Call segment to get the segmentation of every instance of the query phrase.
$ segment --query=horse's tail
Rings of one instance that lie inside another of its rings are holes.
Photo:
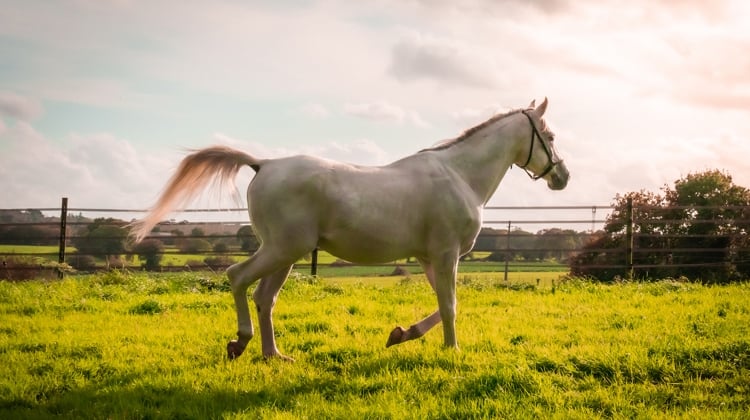
[[[195,152],[185,157],[180,164],[177,170],[168,182],[161,196],[145,217],[131,225],[131,235],[139,242],[150,233],[152,228],[168,214],[179,207],[185,206],[191,201],[209,185],[214,184],[231,186],[232,191],[236,191],[233,181],[239,170],[244,166],[249,166],[257,172],[262,161],[243,152],[224,146],[212,146]]]

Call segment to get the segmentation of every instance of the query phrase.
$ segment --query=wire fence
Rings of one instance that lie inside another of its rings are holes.
[[[632,202],[629,208],[618,212],[610,206],[493,206],[485,208],[483,227],[471,252],[462,258],[461,270],[503,272],[507,280],[508,271],[557,271],[603,278],[660,275],[679,275],[686,268],[717,270],[731,266],[741,273],[750,262],[749,240],[750,210],[746,207],[700,208],[696,207],[632,208]],[[0,209],[0,255],[3,278],[24,279],[71,268],[84,272],[115,268],[144,269],[156,271],[220,270],[251,255],[257,247],[245,208],[225,209],[191,209],[175,213],[174,218],[160,223],[141,245],[134,245],[128,238],[128,224],[145,213],[144,209],[68,208],[64,198],[59,208]],[[421,272],[417,260],[407,259],[385,264],[362,266],[352,264],[317,250],[296,265],[297,270],[324,275],[383,275]],[[604,232],[604,226],[619,223],[624,227],[616,232]],[[677,217],[688,212],[691,219]],[[696,218],[698,213],[712,216]]]

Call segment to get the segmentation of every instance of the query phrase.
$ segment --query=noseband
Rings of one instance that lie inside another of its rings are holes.
[[[537,180],[545,176],[555,168],[562,160],[555,161],[549,147],[547,145],[538,131],[537,128],[527,110],[521,111],[528,119],[531,125],[532,129],[529,152],[528,157],[524,165],[519,165],[519,168],[523,169],[532,180]],[[541,174],[535,175],[530,171],[527,168],[532,158],[535,141],[536,138],[538,138],[548,158],[548,163],[544,170]]]

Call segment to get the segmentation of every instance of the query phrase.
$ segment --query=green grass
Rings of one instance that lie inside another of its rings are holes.
[[[16,245],[0,244],[0,254],[6,254],[10,255],[17,254],[34,254],[35,257],[40,258],[48,259],[52,261],[57,261],[58,254],[59,250],[58,246],[23,245]],[[74,247],[66,247],[66,253],[76,252]]]
[[[242,359],[227,361],[224,348],[236,329],[232,300],[223,276],[201,273],[159,275],[115,272],[69,278],[64,281],[15,283],[0,282],[0,418],[381,418],[685,418],[746,418],[750,405],[750,284],[715,287],[670,282],[606,285],[577,281],[521,279],[503,282],[494,274],[462,274],[458,280],[460,352],[443,350],[440,326],[421,339],[385,349],[386,336],[396,324],[407,326],[436,309],[434,294],[421,276],[312,280],[301,275],[287,282],[275,310],[279,347],[298,361],[293,364],[259,359],[260,341],[254,338]]]
[[[188,262],[195,261],[201,262],[207,257],[216,255],[202,254],[186,254],[180,253],[178,249],[173,247],[165,249],[161,263],[162,266],[184,266],[188,264]],[[335,262],[337,258],[326,252],[320,251],[318,258],[318,263],[321,265],[327,265]],[[229,257],[237,263],[246,259],[248,255],[230,255]],[[310,264],[310,255],[299,261],[300,264]],[[137,255],[135,256],[132,265],[138,267],[141,263]]]
[[[0,244],[0,253],[6,253],[10,254],[19,253],[46,254],[57,254],[60,249],[56,246],[50,246],[28,245],[20,245]],[[74,248],[65,248],[68,250],[74,250]]]

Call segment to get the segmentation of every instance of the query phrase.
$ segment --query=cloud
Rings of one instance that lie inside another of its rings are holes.
[[[97,205],[142,205],[157,192],[181,156],[158,145],[175,144],[219,130],[240,130],[242,137],[305,139],[273,144],[234,140],[239,147],[266,158],[304,153],[363,164],[384,164],[406,146],[417,150],[491,117],[498,105],[524,107],[532,97],[550,96],[552,107],[548,117],[556,126],[560,150],[574,175],[568,191],[550,195],[540,182],[530,189],[523,173],[517,170],[519,195],[528,200],[606,201],[622,190],[653,189],[690,171],[723,166],[739,181],[746,165],[739,157],[748,155],[750,124],[745,112],[750,106],[750,40],[747,29],[749,3],[741,1],[661,0],[614,1],[526,0],[407,1],[381,0],[376,8],[361,2],[328,0],[287,7],[221,1],[211,4],[166,2],[105,4],[76,1],[52,8],[20,0],[0,15],[0,42],[0,55],[8,59],[0,84],[19,93],[0,93],[0,179],[14,181],[2,195],[27,206],[69,190]],[[375,126],[363,139],[342,140],[352,127],[352,118],[428,128],[420,130]],[[27,124],[44,113],[44,127],[64,134],[55,139]],[[292,111],[295,123],[280,127],[278,121],[289,116],[288,103],[306,104]],[[140,149],[129,138],[154,138]],[[726,129],[736,130],[726,141],[716,131]],[[44,101],[55,102],[55,108],[43,109]],[[380,102],[351,98],[389,98]],[[69,102],[87,107],[68,107]]]
[[[348,103],[344,105],[344,113],[350,115],[369,120],[378,121],[394,121],[400,123],[407,123],[424,128],[429,126],[416,111],[410,111],[384,101],[378,101],[370,103]]]
[[[330,112],[327,107],[321,104],[317,103],[309,103],[301,108],[301,112],[305,115],[315,119],[322,119],[326,118],[330,116]]]
[[[391,50],[391,60],[389,73],[398,80],[404,82],[413,82],[423,80],[430,80],[443,84],[475,88],[494,88],[501,85],[498,76],[499,72],[490,58],[475,49],[458,42],[424,35],[417,33],[413,33],[398,42]]]
[[[285,7],[221,0],[208,5],[197,3],[191,4],[170,0],[142,5],[128,1],[114,5],[110,2],[68,1],[46,7],[30,2],[15,0],[0,15],[0,54],[9,65],[13,86],[33,93],[36,97],[99,107],[136,108],[151,111],[182,105],[184,99],[197,93],[236,98],[257,98],[267,95],[279,96],[293,92],[350,93],[353,86],[362,86],[361,81],[372,81],[377,73],[383,73],[377,61],[386,48],[372,32],[343,18],[339,5],[320,2]],[[294,31],[278,31],[286,26]]]
[[[68,137],[68,141],[70,145],[66,154],[75,162],[92,181],[94,187],[97,191],[116,190],[118,195],[131,196],[136,196],[156,190],[161,187],[160,182],[165,178],[158,178],[154,176],[170,167],[173,163],[163,157],[149,153],[138,152],[128,140],[118,138],[108,133],[99,133],[86,135],[74,134]]]
[[[131,143],[110,134],[72,135],[66,138],[64,142],[57,142],[46,137],[26,122],[20,121],[0,132],[0,140],[5,152],[0,154],[0,177],[3,181],[3,205],[10,207],[48,207],[57,205],[61,196],[70,197],[71,207],[109,207],[134,208],[147,206],[149,197],[154,198],[167,177],[172,163],[165,154],[153,150],[148,153],[136,150]]]
[[[0,135],[0,141],[3,145],[4,151],[0,156],[0,176],[3,180],[3,205],[10,207],[49,207],[57,205],[61,196],[67,196],[69,189],[75,188],[85,192],[91,179],[82,175],[80,168],[70,157],[63,153],[26,122],[20,122],[8,128]]]
[[[390,161],[389,156],[379,145],[368,139],[358,139],[350,143],[330,142],[324,145],[317,147],[311,147],[306,150],[307,154],[314,155],[337,161],[357,164],[360,165],[374,166],[386,164]]]
[[[5,116],[24,121],[29,121],[38,117],[42,114],[43,110],[41,105],[38,101],[9,92],[4,92],[0,91],[0,116]]]
[[[577,191],[580,197],[589,197],[606,193],[610,196],[604,200],[612,199],[616,193],[624,193],[643,189],[657,193],[665,185],[672,186],[675,181],[691,173],[714,169],[725,170],[732,175],[735,183],[750,188],[750,169],[744,162],[744,157],[750,155],[750,139],[734,134],[716,132],[714,135],[677,138],[670,136],[649,136],[642,139],[642,143],[633,141],[630,148],[617,147],[615,152],[608,143],[593,142],[587,145],[559,143],[573,177],[569,187],[573,191]],[[616,152],[616,159],[611,155]]]
[[[674,49],[672,56],[660,57],[657,69],[663,73],[667,93],[677,99],[710,108],[745,110],[750,109],[750,57],[747,53],[750,49],[750,38],[740,38],[712,32],[697,38],[681,32],[666,37],[666,42]]]
[[[660,97],[676,103],[693,105],[720,110],[746,110],[750,101],[750,56],[746,53],[750,48],[750,37],[746,29],[750,8],[747,2],[735,1],[710,2],[661,0],[628,2],[627,6],[587,2],[572,3],[570,13],[560,15],[550,22],[548,30],[527,36],[525,41],[531,56],[547,56],[552,67],[551,76],[565,70],[576,77],[575,87],[587,86],[586,75],[607,79],[613,87],[618,86],[648,99]],[[555,37],[545,42],[552,32]]]
[[[460,127],[469,127],[474,126],[486,120],[499,113],[509,111],[509,109],[496,104],[492,104],[481,108],[465,108],[461,110],[451,112],[450,116]]]
[[[413,2],[423,9],[422,12],[439,13],[450,13],[467,14],[475,18],[477,16],[490,16],[494,18],[500,16],[517,15],[521,13],[536,12],[542,12],[545,14],[553,14],[565,12],[573,2],[569,0],[466,0],[458,2],[451,0],[414,0]]]
[[[677,99],[681,99],[701,106],[722,109],[730,109],[742,111],[747,111],[750,107],[750,92],[745,93],[741,93],[729,91],[718,92],[698,91],[677,91],[672,94]]]
[[[678,162],[676,166],[680,169],[680,175],[684,176],[691,172],[713,169],[725,170],[732,175],[735,183],[750,189],[750,169],[746,162],[746,157],[750,155],[750,137],[743,137],[733,133],[722,133],[711,137],[706,137],[684,140],[686,152],[678,157]],[[668,151],[665,151],[664,165],[675,164],[668,161]]]
[[[360,165],[378,166],[391,162],[392,158],[384,149],[374,142],[368,139],[356,139],[346,143],[339,141],[331,141],[316,145],[308,145],[293,149],[284,147],[270,146],[264,143],[237,139],[222,133],[215,133],[214,140],[218,143],[223,144],[246,151],[252,155],[262,158],[281,158],[301,154]]]

